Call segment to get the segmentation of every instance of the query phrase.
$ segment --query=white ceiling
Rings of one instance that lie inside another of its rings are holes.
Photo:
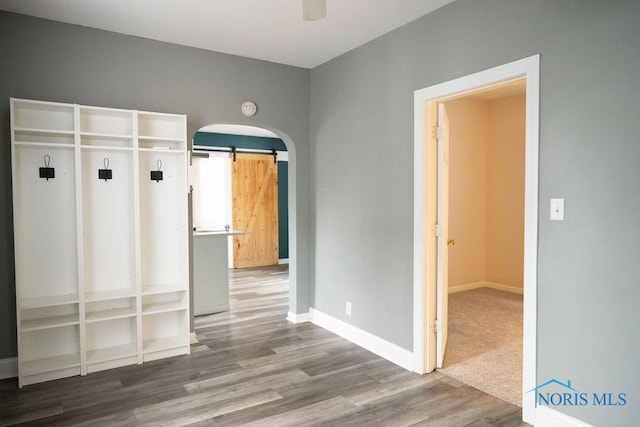
[[[327,18],[312,22],[302,20],[302,0],[0,0],[0,9],[38,17],[220,52],[306,68],[313,68],[319,65],[447,4],[455,0],[327,0]]]

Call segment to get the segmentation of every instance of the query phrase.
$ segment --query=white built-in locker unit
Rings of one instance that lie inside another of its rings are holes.
[[[186,120],[184,115],[166,114],[17,99],[11,99],[11,123],[19,374],[20,386],[178,355],[190,353],[189,326],[188,239]]]

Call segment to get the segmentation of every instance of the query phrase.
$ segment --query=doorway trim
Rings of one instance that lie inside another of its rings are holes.
[[[433,110],[437,102],[468,94],[483,88],[513,80],[526,79],[525,177],[524,260],[523,347],[523,420],[531,424],[535,423],[534,399],[524,399],[526,392],[536,386],[537,335],[537,275],[538,219],[539,109],[539,73],[540,55],[530,57],[415,91],[414,96],[414,269],[413,273],[414,291],[414,349],[415,371],[421,374],[433,371],[435,367],[435,334],[430,326],[436,321],[435,253],[434,249],[435,235],[435,180],[433,175],[436,149],[431,144],[430,130],[435,126]]]
[[[192,132],[189,147],[190,152],[193,151],[193,139],[196,133],[211,126],[239,126],[268,131],[274,134],[283,141],[287,149],[288,175],[288,205],[289,233],[288,237],[289,253],[288,265],[289,275],[289,310],[287,318],[295,320],[300,317],[304,322],[304,316],[308,317],[308,313],[298,314],[298,280],[297,243],[298,239],[297,232],[297,168],[297,155],[295,143],[291,137],[286,133],[277,128],[261,123],[243,124],[234,122],[220,121],[213,120],[204,125],[197,126],[195,131]],[[191,287],[190,294],[193,299],[193,290]],[[260,136],[260,134],[254,135],[249,136]],[[191,308],[194,303],[191,301]],[[193,333],[193,323],[191,328]],[[191,321],[193,322],[193,315]]]

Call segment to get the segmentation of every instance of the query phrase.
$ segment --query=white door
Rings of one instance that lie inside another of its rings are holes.
[[[448,320],[448,218],[449,196],[449,120],[443,103],[438,103],[438,112],[436,133],[438,158],[437,175],[437,248],[436,281],[436,296],[437,300],[436,319],[436,336],[437,368],[442,368],[447,340]]]

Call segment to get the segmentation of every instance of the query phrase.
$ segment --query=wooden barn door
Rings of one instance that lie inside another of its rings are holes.
[[[232,170],[233,229],[245,233],[234,237],[233,248],[233,263],[234,268],[252,267],[278,264],[279,255],[278,244],[278,215],[277,166],[273,156],[254,154],[242,154],[238,153],[233,163]]]

